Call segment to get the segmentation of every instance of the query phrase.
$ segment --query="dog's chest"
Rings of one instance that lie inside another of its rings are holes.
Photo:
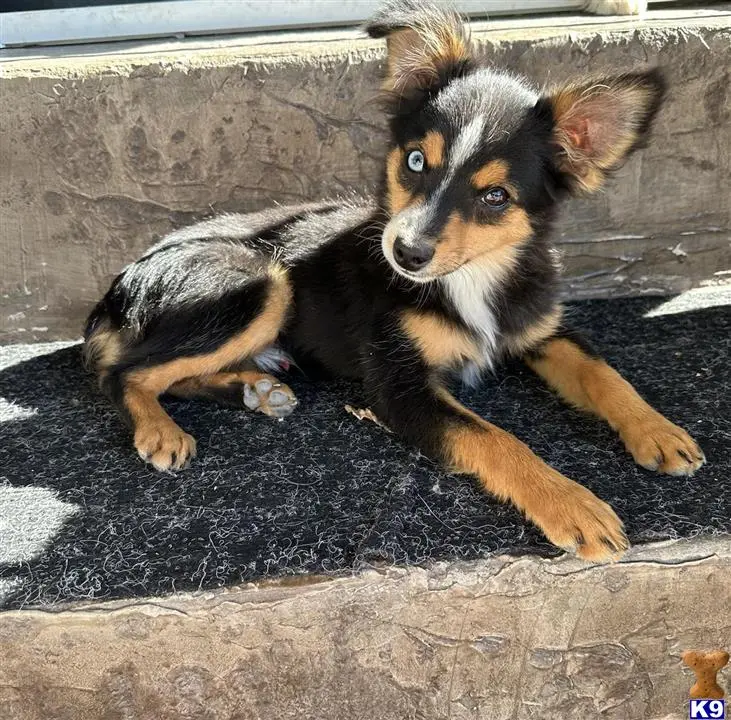
[[[493,368],[497,357],[500,333],[496,314],[492,303],[496,282],[495,275],[484,269],[457,270],[443,279],[443,286],[454,309],[464,323],[474,334],[479,350],[478,361],[468,361],[462,369],[463,380],[468,384],[473,385],[479,377],[480,371],[486,367]]]

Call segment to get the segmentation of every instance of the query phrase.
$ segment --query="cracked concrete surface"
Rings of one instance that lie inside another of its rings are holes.
[[[33,720],[131,718],[143,720],[204,719],[413,720],[576,720],[596,717],[631,720],[685,718],[692,675],[679,658],[685,649],[728,647],[731,643],[731,543],[727,536],[656,544],[633,549],[621,564],[595,567],[574,559],[498,558],[469,563],[441,563],[429,568],[373,570],[357,577],[297,579],[168,598],[70,607],[57,612],[23,611],[0,613],[0,708],[3,717]],[[728,672],[719,679],[728,687]]]
[[[4,171],[0,176],[0,258],[0,343],[78,337],[85,316],[116,273],[161,234],[214,211],[255,210],[274,202],[287,203],[373,188],[380,175],[384,122],[374,101],[383,59],[383,45],[342,31],[333,38],[327,33],[268,35],[249,38],[57,50],[5,51],[0,56],[0,153]],[[525,74],[542,84],[582,74],[658,65],[665,68],[673,89],[657,124],[654,144],[629,162],[605,194],[570,203],[555,235],[565,257],[567,294],[576,297],[678,292],[731,268],[729,179],[731,175],[731,13],[726,3],[709,13],[648,14],[647,19],[602,23],[594,19],[569,19],[557,27],[531,21],[478,24],[474,34],[484,58]]]

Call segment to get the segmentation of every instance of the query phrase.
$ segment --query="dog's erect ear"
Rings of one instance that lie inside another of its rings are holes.
[[[464,74],[470,68],[472,55],[467,30],[458,15],[445,7],[446,3],[433,3],[416,0],[393,0],[386,2],[365,28],[371,37],[387,39],[388,53],[388,66],[384,89],[396,107],[403,107],[403,100],[418,100],[444,86],[451,80]]]
[[[646,72],[628,73],[612,77],[599,78],[582,84],[570,84],[556,89],[540,100],[539,105],[548,105],[552,114],[559,169],[565,174],[572,189],[593,192],[601,186],[609,173],[618,168],[630,153],[644,144],[648,137],[651,124],[661,104],[665,91],[665,83],[659,71],[651,70]]]

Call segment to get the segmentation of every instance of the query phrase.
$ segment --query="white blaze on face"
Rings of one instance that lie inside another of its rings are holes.
[[[452,179],[481,147],[485,130],[485,121],[483,117],[478,116],[468,123],[458,134],[448,153],[448,164],[447,177],[445,181]]]
[[[413,247],[424,239],[425,232],[438,212],[445,210],[440,207],[449,184],[457,175],[462,168],[480,148],[485,130],[485,119],[479,116],[469,122],[458,134],[448,153],[448,164],[445,176],[435,191],[424,201],[407,208],[394,217],[385,228],[382,241],[383,252],[389,262],[400,274],[405,274],[394,260],[392,249],[397,236],[404,245]],[[417,280],[410,272],[407,277]]]

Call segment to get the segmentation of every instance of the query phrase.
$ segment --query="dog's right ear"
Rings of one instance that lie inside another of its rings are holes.
[[[444,86],[454,78],[464,75],[472,66],[472,52],[466,28],[458,15],[440,4],[410,0],[392,0],[384,4],[365,29],[372,38],[387,38],[388,56],[387,74],[383,88],[395,111],[408,111],[408,107]]]

